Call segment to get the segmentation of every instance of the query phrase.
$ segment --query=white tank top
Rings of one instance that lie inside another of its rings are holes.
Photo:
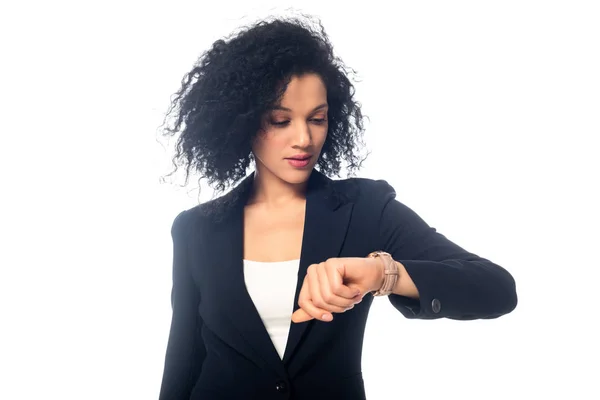
[[[293,311],[295,294],[298,278],[299,260],[293,260],[278,262],[261,262],[244,260],[244,277],[247,290],[279,355],[283,358],[291,323],[291,316]]]

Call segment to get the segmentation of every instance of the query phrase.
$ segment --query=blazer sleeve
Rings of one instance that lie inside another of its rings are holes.
[[[411,209],[395,199],[396,194],[393,188],[385,181],[378,181],[383,192],[384,205],[382,210],[380,222],[380,232],[384,250],[391,254],[394,259],[404,265],[419,292],[419,300],[393,294],[388,297],[391,304],[407,318],[416,319],[430,319],[445,318],[459,320],[486,319],[496,318],[512,311],[517,306],[517,298],[515,282],[511,274],[501,266],[467,251],[451,241],[431,227]]]
[[[173,244],[173,279],[171,295],[172,315],[164,365],[164,369],[159,398],[161,400],[179,400],[188,399],[195,383],[199,375],[206,352],[201,336],[201,329],[203,322],[199,315],[198,308],[200,297],[191,275],[186,255],[186,227],[185,210],[175,218],[172,226],[171,233]]]

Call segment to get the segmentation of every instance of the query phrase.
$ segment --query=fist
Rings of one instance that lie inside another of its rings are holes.
[[[300,307],[292,316],[292,321],[296,323],[304,322],[314,318],[315,319],[328,322],[333,320],[333,313],[340,313],[348,311],[361,301],[363,296],[367,293],[378,289],[383,281],[383,265],[374,258],[331,258],[324,262],[310,265],[307,270],[299,295],[298,303]]]

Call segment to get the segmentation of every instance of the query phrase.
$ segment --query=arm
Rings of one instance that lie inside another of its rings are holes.
[[[198,313],[199,295],[193,281],[186,258],[185,225],[185,211],[177,216],[173,223],[171,232],[173,243],[173,283],[171,296],[172,310],[173,310],[170,330],[166,353],[164,369],[159,399],[164,400],[173,400],[188,399],[201,369],[206,353],[200,334],[200,330],[203,322]]]
[[[431,227],[412,210],[395,199],[395,191],[387,182],[381,181],[385,195],[385,202],[380,221],[380,230],[383,249],[391,254],[395,261],[400,263],[400,276],[393,294],[389,296],[390,303],[407,318],[429,319],[444,318],[462,320],[495,318],[510,312],[517,306],[517,297],[514,278],[505,269],[490,261],[468,252],[451,241]]]

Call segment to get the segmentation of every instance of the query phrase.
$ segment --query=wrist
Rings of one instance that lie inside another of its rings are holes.
[[[372,283],[369,288],[369,292],[374,292],[380,289],[383,285],[385,277],[385,271],[384,273],[385,268],[384,261],[381,257],[370,257],[366,259],[371,263],[372,278],[370,280]]]

